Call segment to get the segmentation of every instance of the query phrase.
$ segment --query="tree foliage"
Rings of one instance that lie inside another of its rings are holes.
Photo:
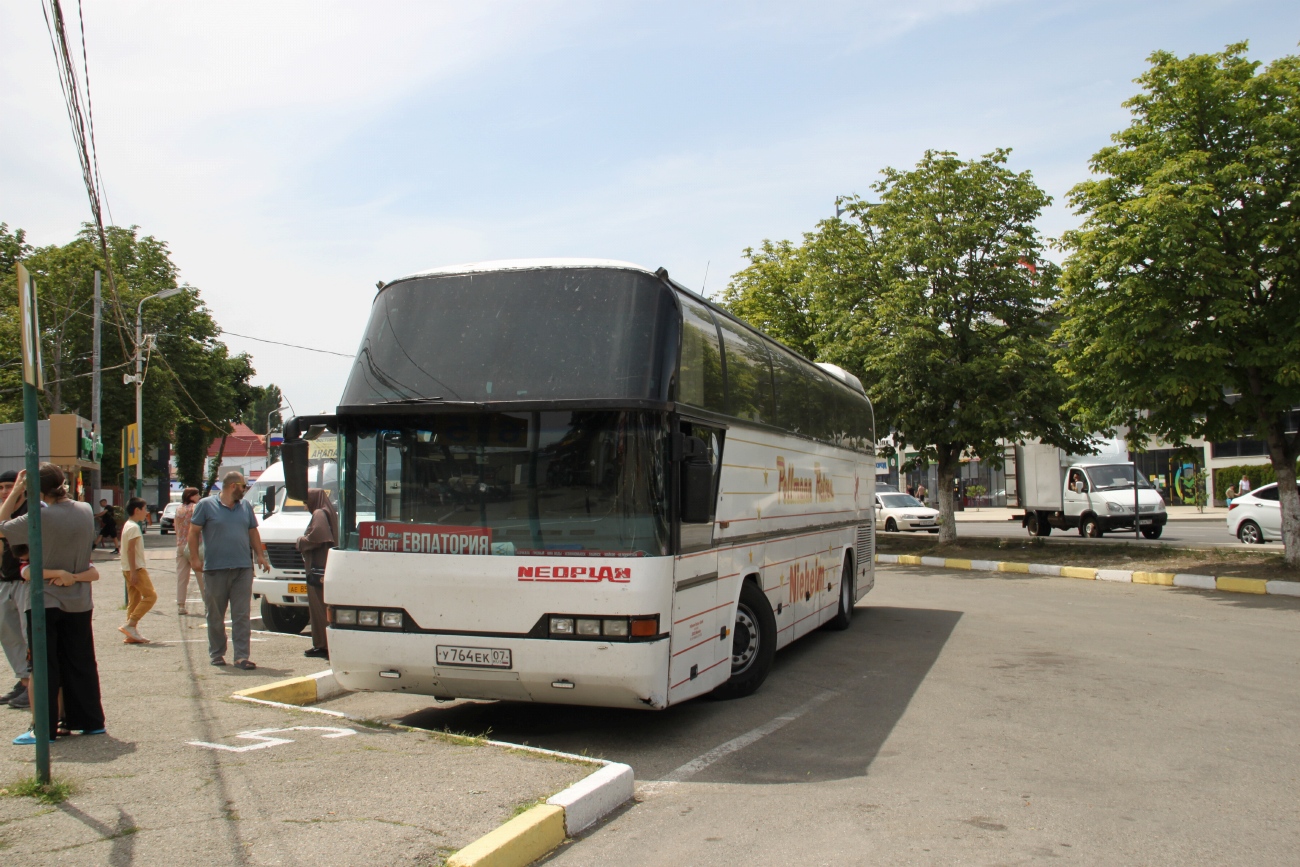
[[[90,226],[86,226],[70,244],[32,248],[22,232],[0,223],[0,282],[10,290],[0,293],[0,421],[16,421],[22,418],[19,320],[14,265],[21,258],[37,282],[46,386],[42,412],[75,412],[89,419],[91,411],[94,270],[105,268]],[[143,306],[144,333],[156,335],[155,349],[146,353],[143,446],[145,453],[164,442],[176,440],[181,465],[195,459],[182,450],[196,451],[200,462],[209,442],[247,409],[255,395],[249,381],[254,372],[248,355],[231,355],[218,337],[220,331],[196,288],[186,287],[186,291],[169,298],[151,300]],[[123,374],[134,372],[134,322],[138,303],[149,295],[178,286],[179,273],[165,242],[131,228],[109,227],[109,247],[121,297],[114,300],[104,280],[103,294],[101,413],[105,448],[102,469],[106,481],[120,474],[120,431],[135,419],[135,388],[123,382]]]
[[[1077,185],[1069,195],[1084,224],[1062,239],[1071,253],[1063,279],[1066,315],[1058,336],[1069,349],[1059,366],[1072,382],[1069,408],[1096,429],[1128,426],[1136,439],[1153,434],[1178,442],[1194,435],[1217,441],[1251,434],[1264,437],[1280,488],[1287,563],[1300,567],[1300,499],[1293,484],[1300,439],[1286,429],[1290,409],[1300,404],[1300,218],[1300,57],[1283,57],[1264,69],[1247,58],[1244,42],[1217,54],[1180,57],[1158,51],[1140,79],[1141,92],[1127,102],[1133,121],[1090,160],[1095,178]]]
[[[962,455],[973,453],[995,464],[1001,462],[1003,441],[1034,437],[1080,450],[1086,444],[1061,410],[1065,386],[1054,368],[1050,342],[1058,268],[1042,259],[1043,241],[1033,224],[1050,200],[1027,172],[1015,173],[1006,166],[1009,151],[1002,150],[965,162],[952,153],[928,151],[913,170],[886,169],[874,189],[880,201],[849,200],[847,219],[826,220],[797,247],[784,242],[746,251],[751,264],[732,279],[725,299],[733,311],[814,358],[834,362],[860,376],[874,404],[882,430],[888,424],[897,448],[910,448],[937,465],[943,540],[954,539],[953,483]]]

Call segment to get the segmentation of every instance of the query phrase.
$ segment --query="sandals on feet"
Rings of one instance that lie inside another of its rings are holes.
[[[234,664],[234,666],[243,670],[254,670],[258,666],[250,660],[244,659],[246,660],[237,660]]]

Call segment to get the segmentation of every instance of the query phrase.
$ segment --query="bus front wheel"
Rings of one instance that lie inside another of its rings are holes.
[[[771,606],[764,593],[752,582],[747,581],[742,585],[732,637],[732,666],[730,679],[715,691],[718,696],[724,698],[737,698],[750,695],[760,687],[771,669],[775,653],[776,635],[776,621]]]

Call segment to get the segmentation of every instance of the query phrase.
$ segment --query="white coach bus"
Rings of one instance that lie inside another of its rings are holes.
[[[327,430],[341,442],[340,545],[329,557],[324,582],[332,668],[346,689],[408,692],[444,698],[496,699],[660,709],[711,691],[744,696],[760,687],[779,648],[823,625],[843,629],[874,580],[874,418],[860,382],[839,368],[809,362],[658,271],[604,260],[538,260],[465,265],[415,274],[380,286],[354,367],[335,415],[297,418],[286,427],[285,464],[290,497],[304,498],[307,440]]]

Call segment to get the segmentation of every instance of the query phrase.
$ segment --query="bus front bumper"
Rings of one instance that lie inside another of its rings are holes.
[[[668,639],[630,643],[533,639],[371,631],[329,627],[328,632],[331,666],[339,685],[350,690],[407,692],[445,699],[462,698],[525,701],[659,710],[667,705]],[[510,669],[438,665],[438,647],[510,651]]]

